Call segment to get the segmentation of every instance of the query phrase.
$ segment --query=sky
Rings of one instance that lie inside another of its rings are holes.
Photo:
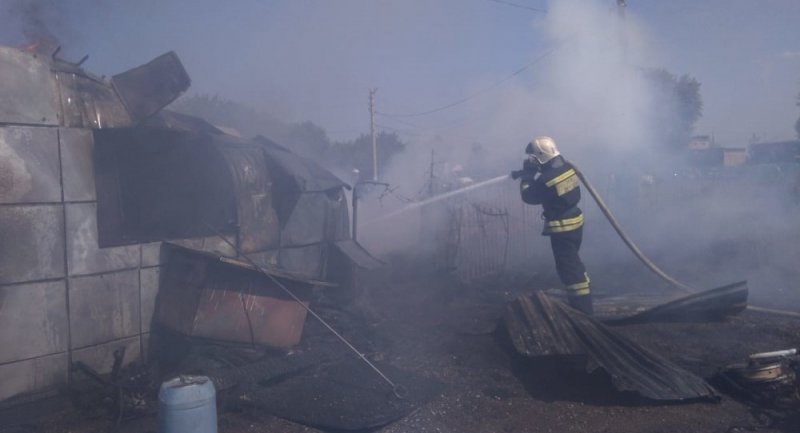
[[[193,81],[190,93],[215,94],[253,106],[286,121],[311,121],[323,126],[333,139],[350,139],[369,131],[368,89],[377,89],[375,103],[377,129],[397,133],[410,142],[465,143],[477,141],[489,146],[523,146],[533,135],[548,134],[580,142],[601,124],[617,131],[607,134],[609,141],[639,141],[648,139],[627,126],[611,128],[621,117],[638,124],[632,113],[642,108],[634,80],[613,81],[620,69],[602,66],[611,58],[634,67],[663,68],[676,75],[688,75],[700,81],[705,113],[696,127],[696,134],[711,134],[724,146],[745,146],[753,136],[766,141],[792,139],[800,109],[796,106],[800,85],[800,2],[793,0],[629,0],[622,18],[614,0],[185,0],[1,0],[0,44],[18,46],[31,37],[24,31],[31,21],[19,13],[22,7],[38,6],[39,19],[63,46],[61,57],[77,60],[88,54],[85,69],[109,76],[146,62],[169,49],[178,53]]]

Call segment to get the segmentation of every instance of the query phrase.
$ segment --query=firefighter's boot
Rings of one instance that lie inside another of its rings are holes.
[[[592,316],[593,314],[593,308],[592,295],[587,293],[586,295],[574,296],[568,296],[569,305],[587,315]]]

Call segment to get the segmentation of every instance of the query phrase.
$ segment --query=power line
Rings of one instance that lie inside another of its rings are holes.
[[[515,7],[529,10],[542,13],[546,13],[547,11],[543,9],[535,8],[519,4],[506,1],[502,0],[488,0],[490,1]]]
[[[482,94],[499,86],[510,79],[520,74],[560,48],[560,46],[552,48],[529,63],[525,65],[511,74],[489,86],[478,91],[468,96],[451,103],[430,110],[414,113],[408,113],[398,114],[378,112],[378,114],[389,117],[415,117],[435,113],[464,103]]]

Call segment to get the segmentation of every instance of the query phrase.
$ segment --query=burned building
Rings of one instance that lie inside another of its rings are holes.
[[[102,373],[110,370],[113,350],[125,348],[127,362],[146,359],[154,319],[171,330],[194,336],[248,341],[266,345],[285,346],[297,343],[306,313],[298,303],[276,294],[275,280],[297,289],[307,303],[311,287],[342,288],[328,280],[347,281],[353,258],[363,264],[370,257],[350,239],[346,184],[320,166],[265,138],[245,139],[228,134],[201,119],[161,110],[189,87],[190,79],[174,52],[107,80],[85,72],[79,65],[0,46],[0,248],[0,401],[56,389],[68,382],[70,366],[79,361]],[[209,313],[226,309],[224,293],[229,292],[256,331],[242,334],[235,320],[217,320]],[[218,293],[213,304],[207,303],[209,290]]]

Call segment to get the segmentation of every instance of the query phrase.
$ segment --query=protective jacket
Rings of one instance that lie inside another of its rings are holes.
[[[541,166],[541,171],[538,177],[524,176],[520,184],[520,191],[523,202],[530,204],[542,204],[544,220],[543,235],[549,235],[577,230],[582,227],[584,219],[582,212],[578,206],[581,196],[578,177],[573,166],[559,155]]]

